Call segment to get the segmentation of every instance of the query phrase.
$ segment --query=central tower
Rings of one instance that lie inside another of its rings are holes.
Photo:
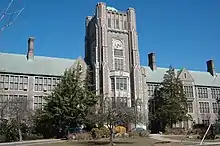
[[[139,53],[138,48],[138,39],[136,27],[136,16],[134,8],[128,8],[127,12],[122,12],[112,7],[108,7],[105,3],[101,2],[96,5],[96,10],[94,16],[88,16],[86,19],[86,25],[85,48],[85,60],[88,65],[92,71],[93,84],[95,85],[95,89],[98,95],[100,94],[104,96],[103,99],[108,98],[112,99],[112,103],[121,103],[121,105],[131,106],[135,106],[139,101],[143,101],[143,87]],[[140,107],[137,109],[141,110]]]

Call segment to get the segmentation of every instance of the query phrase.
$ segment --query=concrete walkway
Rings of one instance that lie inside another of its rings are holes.
[[[151,134],[149,135],[151,139],[152,138],[160,141],[167,141],[179,143],[181,142],[181,140],[177,140],[169,138],[166,137],[166,136],[158,134]],[[183,140],[183,143],[188,145],[192,145],[195,146],[200,144],[200,142],[195,142],[191,141]],[[203,145],[220,145],[220,144],[219,140],[218,142],[203,142],[202,146]]]

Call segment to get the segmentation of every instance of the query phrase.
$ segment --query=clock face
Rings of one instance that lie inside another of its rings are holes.
[[[113,49],[122,49],[122,42],[119,40],[113,40]]]

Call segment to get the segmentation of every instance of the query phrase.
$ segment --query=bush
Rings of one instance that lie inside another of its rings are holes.
[[[101,134],[100,129],[96,128],[93,128],[91,131],[91,135],[93,139],[97,139],[101,138]]]
[[[185,129],[184,128],[180,128],[176,127],[177,128],[166,128],[166,130],[165,134],[179,135],[184,135],[185,133]]]
[[[208,125],[204,124],[195,124],[193,127],[194,131],[196,131],[199,135],[200,140],[204,135],[208,127]],[[205,139],[215,139],[215,135],[216,136],[214,129],[215,130],[213,126],[211,126],[210,129],[207,134]]]
[[[110,136],[110,132],[108,128],[104,127],[100,127],[102,128],[93,128],[91,131],[91,135],[93,139],[95,139],[106,138]]]
[[[143,131],[140,133],[139,134],[140,137],[148,137],[149,136],[149,132],[145,130],[146,131]]]
[[[78,133],[80,134],[76,134],[76,138],[74,139],[79,140],[91,140],[92,138],[91,134],[89,133]]]
[[[133,132],[128,132],[129,137],[138,137],[139,135],[139,133],[135,131],[131,131]]]
[[[31,134],[26,137],[28,138],[24,140],[34,140],[43,139],[43,137],[44,136],[35,134]]]
[[[98,130],[100,130],[100,135],[102,138],[106,138],[110,136],[110,130],[107,128],[103,126],[104,127],[102,127]]]
[[[4,135],[0,135],[0,143],[3,142],[5,142],[5,136]]]

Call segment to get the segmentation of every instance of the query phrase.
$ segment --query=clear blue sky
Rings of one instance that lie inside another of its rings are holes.
[[[128,7],[133,7],[136,9],[137,19],[137,26],[139,38],[139,47],[142,65],[147,65],[147,54],[150,52],[156,52],[157,62],[158,66],[168,67],[170,64],[176,68],[180,68],[184,67],[189,69],[198,70],[206,70],[206,66],[205,61],[208,59],[214,59],[216,68],[220,73],[220,0],[136,0],[102,0],[107,3],[107,5],[112,6],[119,10],[127,10]],[[93,15],[95,11],[95,7],[98,2],[97,0],[15,0],[13,9],[24,7],[25,9],[14,25],[7,29],[2,33],[0,35],[0,52],[6,52],[24,54],[27,50],[27,40],[29,36],[33,36],[36,38],[35,45],[35,55],[60,57],[69,58],[76,58],[84,55],[85,16],[89,15]],[[6,6],[10,0],[0,0],[0,7]]]

